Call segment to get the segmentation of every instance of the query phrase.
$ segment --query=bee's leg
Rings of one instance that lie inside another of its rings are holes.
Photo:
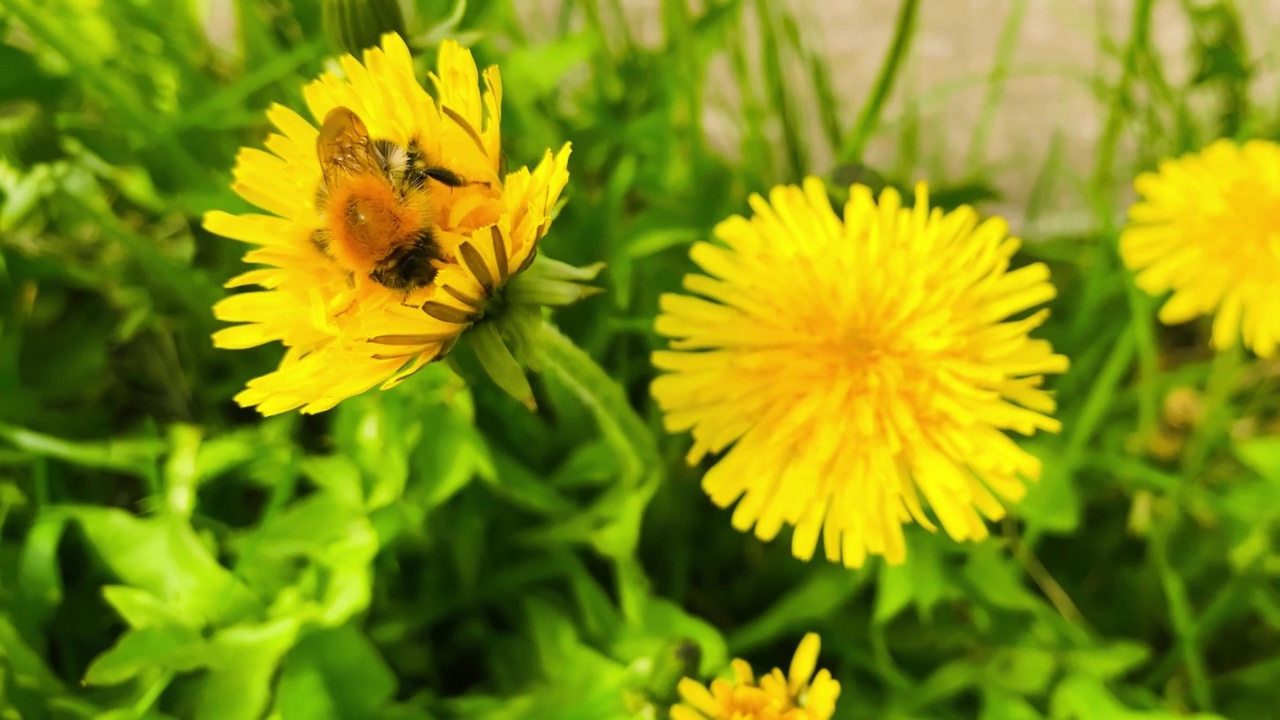
[[[322,229],[318,229],[312,233],[310,239],[314,247],[322,253],[327,254],[329,244],[328,233]]]

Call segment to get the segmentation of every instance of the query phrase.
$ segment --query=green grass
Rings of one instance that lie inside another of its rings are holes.
[[[570,198],[544,244],[549,255],[580,265],[605,261],[604,293],[555,315],[567,338],[544,349],[534,415],[489,382],[467,384],[437,364],[388,393],[371,392],[322,415],[263,418],[230,402],[244,382],[273,368],[280,350],[215,351],[211,310],[244,249],[199,228],[205,209],[247,210],[227,186],[236,148],[261,143],[269,102],[301,108],[301,89],[330,55],[316,1],[234,0],[239,25],[202,27],[207,2],[2,0],[0,14],[0,718],[620,718],[664,716],[682,638],[699,645],[703,677],[740,655],[762,669],[785,664],[805,631],[822,633],[821,661],[844,685],[837,718],[920,719],[1269,718],[1280,708],[1280,389],[1274,364],[1207,350],[1205,325],[1157,326],[1154,300],[1136,289],[1115,253],[1126,188],[1137,171],[1219,137],[1280,137],[1279,99],[1254,80],[1277,66],[1272,48],[1249,46],[1237,3],[1133,0],[1125,27],[1096,27],[1103,62],[1083,82],[1105,113],[1086,176],[1074,175],[1060,142],[1024,155],[1034,184],[1024,214],[1029,228],[1065,202],[1089,220],[1071,233],[1030,235],[1020,261],[1047,261],[1060,292],[1044,335],[1073,360],[1070,372],[1054,381],[1065,431],[1022,443],[1045,461],[1045,477],[987,543],[965,546],[911,527],[907,565],[853,570],[791,559],[787,537],[766,545],[734,531],[697,487],[701,469],[684,466],[687,438],[666,435],[647,391],[658,295],[678,288],[689,245],[768,186],[826,170],[824,147],[837,161],[828,179],[908,188],[936,158],[926,107],[957,91],[983,98],[963,159],[963,182],[928,176],[939,204],[985,203],[1001,195],[986,160],[1007,84],[1057,72],[1014,62],[1029,2],[1010,2],[987,74],[943,89],[907,83],[916,30],[937,5],[906,0],[882,24],[891,37],[877,77],[858,98],[841,97],[815,30],[775,0],[662,1],[656,44],[638,39],[616,0],[571,0],[535,29],[507,3],[415,2],[411,31],[427,45],[455,35],[504,72],[504,148],[514,167],[572,140]],[[729,81],[742,101],[734,157],[717,155],[701,130],[708,83]],[[1191,74],[1175,78],[1153,43],[1155,17],[1188,27]],[[1204,420],[1183,428],[1165,400],[1190,388]],[[872,142],[898,149],[893,166],[867,165]]]

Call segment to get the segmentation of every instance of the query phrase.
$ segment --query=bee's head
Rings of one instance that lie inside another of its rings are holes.
[[[404,147],[387,140],[378,140],[373,142],[373,152],[379,168],[394,183],[398,184],[404,180],[410,165],[408,152]]]

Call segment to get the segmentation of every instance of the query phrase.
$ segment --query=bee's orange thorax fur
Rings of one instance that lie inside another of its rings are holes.
[[[435,210],[428,192],[424,189],[408,192],[402,199],[386,178],[372,171],[350,175],[331,189],[328,197],[326,222],[330,238],[330,250],[337,261],[349,270],[361,274],[367,274],[396,248],[413,243],[423,230],[434,227]]]

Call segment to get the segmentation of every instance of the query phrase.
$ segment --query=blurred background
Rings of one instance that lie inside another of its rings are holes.
[[[1108,0],[1085,3],[1056,1],[956,0],[920,4],[910,51],[899,70],[900,91],[887,100],[878,132],[868,142],[864,157],[872,165],[906,175],[954,181],[981,178],[999,191],[989,211],[1006,216],[1021,232],[1037,177],[1047,171],[1057,183],[1031,211],[1029,235],[1085,229],[1091,223],[1085,192],[1113,97],[1107,85],[1138,14],[1146,14],[1147,34],[1138,50],[1164,79],[1166,90],[1196,110],[1187,120],[1205,124],[1223,109],[1215,84],[1232,62],[1248,95],[1273,111],[1280,83],[1275,56],[1268,48],[1280,32],[1280,2],[1251,0],[1226,4],[1207,2],[1155,2],[1147,4]],[[802,0],[778,4],[796,23],[790,39],[828,67],[829,80],[813,78],[813,61],[793,56],[783,60],[782,73],[808,105],[796,108],[796,132],[804,139],[808,169],[827,173],[847,151],[840,133],[824,133],[824,122],[844,128],[855,120],[892,44],[901,3],[891,0],[831,1]],[[715,150],[734,157],[742,139],[743,89],[735,81],[729,52],[709,57],[703,124]],[[662,43],[662,1],[623,0],[620,7],[636,37],[650,46]],[[558,2],[533,2],[519,12],[533,27],[553,25]],[[743,41],[757,51],[770,42],[761,35],[761,16],[748,12],[742,22]],[[1128,156],[1140,150],[1140,138],[1124,135],[1119,151]],[[1256,48],[1255,56],[1240,64],[1242,48]],[[1118,179],[1115,192],[1128,193],[1129,178]],[[828,112],[840,120],[823,120]]]
[[[275,367],[281,349],[214,350],[211,309],[247,248],[201,229],[205,210],[250,211],[228,186],[237,148],[262,145],[269,103],[304,109],[301,90],[341,49],[316,0],[0,0],[0,718],[664,718],[678,677],[722,672],[730,656],[784,669],[804,632],[822,633],[821,661],[844,685],[836,718],[1127,719],[1274,718],[1280,698],[1280,364],[1247,359],[1223,382],[1200,322],[1167,329],[1154,323],[1155,301],[1137,292],[1114,252],[1135,173],[1221,137],[1280,139],[1280,4],[1271,0],[864,0],[860,2],[729,0],[404,1],[404,25],[424,79],[441,39],[457,38],[504,75],[504,147],[512,168],[572,140],[569,199],[542,248],[575,265],[605,260],[604,293],[554,317],[617,383],[604,391],[635,410],[651,430],[623,455],[569,389],[538,378],[536,415],[485,382],[436,364],[390,393],[369,392],[319,416],[258,417],[230,400],[246,381]],[[1060,292],[1043,335],[1073,359],[1071,372],[1053,380],[1065,432],[1022,443],[1045,461],[1045,477],[987,543],[965,546],[911,527],[907,565],[854,570],[793,560],[786,535],[767,545],[735,532],[697,487],[702,469],[684,465],[687,438],[666,436],[648,394],[658,295],[678,288],[690,246],[755,193],[811,173],[826,179],[837,201],[851,181],[906,189],[925,178],[938,204],[1005,216],[1027,243],[1019,262],[1047,261]]]

